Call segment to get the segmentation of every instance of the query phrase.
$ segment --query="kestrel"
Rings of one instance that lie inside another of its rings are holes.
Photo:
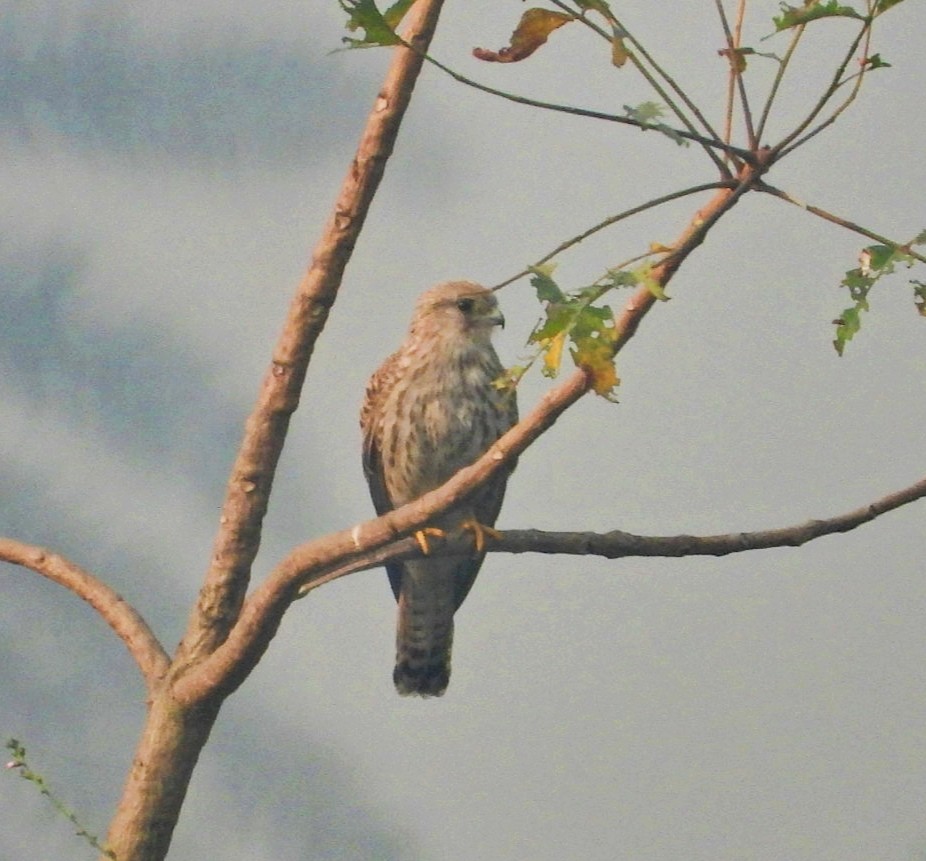
[[[439,284],[419,297],[405,342],[370,378],[361,413],[364,470],[378,515],[414,500],[444,483],[459,470],[471,464],[518,420],[514,390],[494,385],[504,370],[490,341],[494,328],[505,324],[493,292],[475,283],[460,281]],[[448,686],[454,614],[467,595],[485,556],[479,539],[474,553],[463,557],[438,557],[388,563],[387,573],[398,604],[397,651],[393,680],[400,695],[440,696]],[[438,518],[429,527],[449,532],[470,527],[481,540],[480,526],[492,527],[498,516],[511,467],[500,472],[470,498]]]

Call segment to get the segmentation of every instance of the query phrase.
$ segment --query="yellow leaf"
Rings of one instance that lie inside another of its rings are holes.
[[[593,384],[593,388],[596,394],[610,399],[614,397],[614,389],[618,386],[620,381],[613,362],[608,362],[610,363],[597,365],[588,369],[592,374]]]
[[[545,349],[543,374],[547,376],[552,377],[558,373],[561,363],[563,349],[567,335],[566,331],[561,331],[550,340],[549,345]]]
[[[531,8],[524,13],[510,40],[510,45],[497,51],[493,51],[481,48],[474,48],[472,53],[477,58],[485,61],[507,63],[520,61],[528,57],[547,41],[549,36],[554,30],[575,19],[575,16],[539,8]]]
[[[626,62],[629,55],[622,36],[615,30],[611,40],[612,48],[612,64],[616,67],[621,68]]]

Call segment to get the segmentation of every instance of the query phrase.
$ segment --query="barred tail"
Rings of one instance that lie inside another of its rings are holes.
[[[393,678],[398,693],[404,695],[441,696],[449,684],[455,603],[454,580],[453,575],[456,564],[447,560],[408,562],[403,578],[399,602],[396,647],[396,661]]]

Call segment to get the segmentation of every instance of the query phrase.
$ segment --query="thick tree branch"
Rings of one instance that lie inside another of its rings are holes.
[[[741,552],[782,547],[798,547],[824,536],[851,531],[889,512],[926,497],[926,477],[915,484],[856,509],[827,519],[815,519],[785,527],[760,531],[700,536],[691,535],[647,536],[615,530],[604,533],[506,529],[497,538],[490,538],[487,549],[491,552],[516,554],[531,553],[599,556],[610,559],[633,557],[677,557],[702,555],[723,556]],[[378,567],[387,561],[422,558],[420,547],[414,537],[408,537],[369,553],[341,567],[315,573],[300,589],[300,597],[328,582],[353,573]],[[472,552],[472,536],[464,530],[443,540],[434,540],[430,550],[430,557],[466,555]]]
[[[124,643],[138,666],[150,694],[165,675],[169,665],[169,657],[143,618],[114,590],[74,563],[46,549],[6,538],[0,538],[0,560],[27,568],[66,588],[93,607]]]
[[[424,0],[411,9],[406,37],[413,50],[397,46],[389,71],[368,118],[355,155],[331,215],[316,246],[309,267],[296,292],[253,411],[247,421],[239,453],[232,469],[208,571],[178,656],[182,665],[194,661],[221,643],[236,620],[247,588],[252,564],[260,544],[261,530],[276,468],[292,413],[296,410],[310,358],[334,300],[346,266],[391,153],[442,6],[442,0]]]

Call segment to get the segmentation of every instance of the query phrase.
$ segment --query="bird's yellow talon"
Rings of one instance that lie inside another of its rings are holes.
[[[430,535],[436,538],[443,538],[447,536],[444,530],[434,527],[425,527],[414,532],[414,537],[423,555],[430,555],[430,547],[427,536]]]
[[[501,533],[492,527],[481,523],[474,519],[468,519],[461,524],[461,529],[472,532],[476,553],[482,553],[485,548],[486,540],[486,535],[496,540],[501,539]]]

